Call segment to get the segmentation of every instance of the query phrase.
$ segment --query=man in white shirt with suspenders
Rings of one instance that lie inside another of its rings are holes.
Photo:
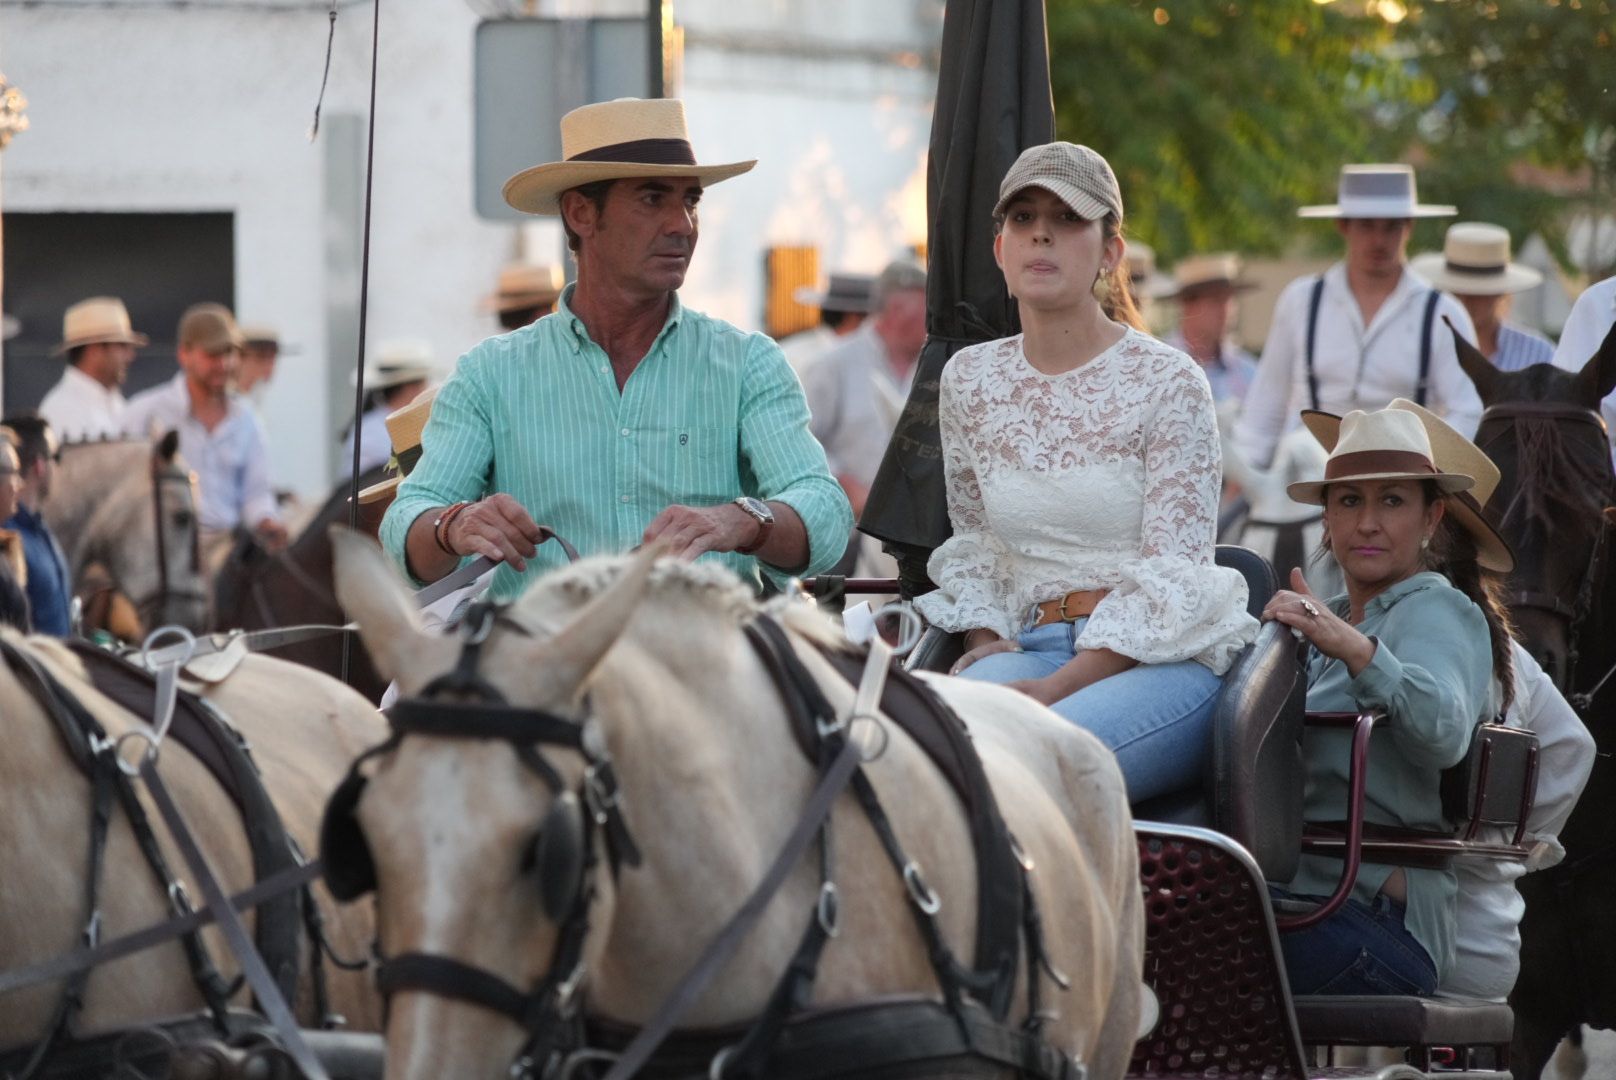
[[[1434,410],[1468,438],[1478,425],[1482,405],[1473,386],[1459,366],[1451,336],[1440,320],[1446,316],[1466,339],[1474,340],[1473,324],[1459,301],[1436,290],[1406,267],[1406,249],[1415,218],[1452,216],[1456,208],[1418,203],[1413,170],[1407,165],[1350,165],[1342,168],[1337,205],[1302,207],[1299,217],[1335,219],[1346,244],[1345,257],[1321,274],[1293,280],[1280,295],[1262,357],[1235,430],[1236,445],[1251,464],[1267,468],[1279,438],[1298,423],[1301,409],[1312,408],[1336,412],[1383,409],[1393,398],[1406,397]]]

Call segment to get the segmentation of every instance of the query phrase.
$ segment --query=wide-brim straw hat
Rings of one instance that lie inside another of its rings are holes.
[[[500,268],[495,292],[484,299],[484,310],[502,313],[553,304],[560,296],[566,284],[562,266],[524,263],[516,263]]]
[[[683,102],[677,99],[647,99],[625,98],[581,107],[563,115],[560,125],[564,161],[536,165],[511,177],[503,187],[504,200],[516,210],[538,215],[558,215],[561,193],[594,181],[650,177],[693,177],[707,186],[752,170],[755,160],[717,164],[699,164],[689,138]]]
[[[1510,234],[1503,227],[1485,223],[1468,222],[1454,224],[1447,231],[1442,252],[1421,254],[1410,261],[1411,270],[1432,285],[1459,295],[1497,296],[1515,293],[1536,287],[1542,280],[1542,274],[1537,270],[1512,261]]]
[[[1483,510],[1502,478],[1498,467],[1485,453],[1434,413],[1410,400],[1399,398],[1391,402],[1387,409],[1410,414],[1417,418],[1425,430],[1431,450],[1432,463],[1439,469],[1471,477],[1474,482],[1469,490],[1447,493],[1448,511],[1473,538],[1477,549],[1477,561],[1482,567],[1501,573],[1511,573],[1516,561],[1508,544],[1486,519]],[[1343,417],[1323,411],[1306,410],[1301,414],[1305,426],[1327,450],[1334,450],[1338,443]]]
[[[416,397],[412,402],[388,415],[385,420],[393,451],[388,467],[397,474],[359,491],[358,500],[362,506],[390,500],[404,477],[412,471],[421,454],[421,438],[439,389],[434,386]]]
[[[148,336],[134,331],[125,305],[120,299],[112,297],[92,297],[76,303],[67,309],[63,318],[63,340],[51,351],[51,355],[61,355],[73,348],[91,344],[114,343],[143,347],[149,344]]]
[[[1188,292],[1222,286],[1238,292],[1254,289],[1257,285],[1242,278],[1243,265],[1239,257],[1231,252],[1187,256],[1174,266],[1172,280],[1166,290],[1157,294],[1157,298],[1167,300],[1182,300]]]
[[[1441,472],[1436,468],[1430,440],[1420,419],[1409,412],[1385,409],[1372,412],[1355,410],[1340,418],[1337,437],[1333,439],[1323,479],[1289,484],[1286,491],[1296,502],[1323,505],[1325,488],[1335,483],[1406,480],[1435,481],[1444,494],[1470,490],[1475,482],[1473,475]]]
[[[1453,216],[1458,212],[1455,206],[1424,204],[1418,202],[1414,170],[1407,164],[1365,164],[1342,166],[1338,183],[1338,201],[1334,204],[1301,207],[1297,212],[1300,218],[1408,219]]]

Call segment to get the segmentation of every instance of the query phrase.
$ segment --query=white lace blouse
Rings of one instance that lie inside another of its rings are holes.
[[[1145,664],[1195,659],[1220,676],[1257,632],[1257,622],[1246,612],[1247,588],[1239,572],[1212,564],[1222,467],[1214,408],[1206,378],[1189,356],[1132,329],[1119,342],[1076,370],[1049,377],[1028,364],[1018,336],[963,349],[950,360],[941,379],[939,410],[949,514],[955,534],[933,553],[927,568],[938,589],[916,601],[928,621],[949,630],[990,629],[1007,638],[1021,631],[1030,606],[1076,590],[1109,589],[1078,638],[1079,648],[1108,648]]]

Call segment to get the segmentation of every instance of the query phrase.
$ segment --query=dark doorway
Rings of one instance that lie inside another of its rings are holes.
[[[175,374],[175,335],[180,314],[192,303],[211,300],[234,308],[233,214],[227,213],[8,213],[4,215],[4,311],[20,322],[18,334],[4,344],[4,412],[34,409],[62,374],[64,360],[49,354],[60,341],[63,313],[69,305],[93,295],[120,297],[129,309],[134,329],[152,339],[131,368],[124,392],[128,397]]]

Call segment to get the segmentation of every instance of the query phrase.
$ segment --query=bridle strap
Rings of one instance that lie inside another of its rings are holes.
[[[412,698],[399,700],[388,711],[389,722],[395,734],[482,740],[494,739],[516,744],[537,743],[584,750],[586,724],[548,712],[502,706],[491,709],[488,702],[449,702],[431,699]]]
[[[532,1019],[535,1003],[533,998],[485,969],[474,967],[448,956],[414,952],[383,960],[379,965],[376,978],[378,989],[386,999],[400,992],[415,991],[469,1003],[510,1018],[526,1029]]]
[[[1532,591],[1512,592],[1507,598],[1508,605],[1511,609],[1524,608],[1546,611],[1558,617],[1569,620],[1577,618],[1576,608],[1557,595]]]

